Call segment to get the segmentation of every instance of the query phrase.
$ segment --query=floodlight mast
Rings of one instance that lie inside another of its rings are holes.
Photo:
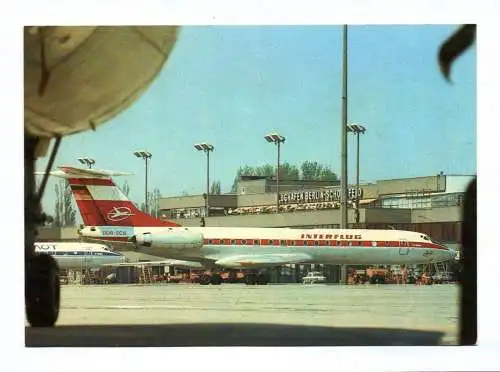
[[[347,155],[347,127],[348,105],[347,101],[348,85],[347,75],[348,63],[347,53],[348,33],[347,25],[343,25],[343,40],[342,47],[343,45],[342,58],[342,95],[341,146],[341,211],[340,229],[347,229],[348,225],[347,201],[348,197],[348,188]],[[347,269],[346,265],[341,265],[340,280],[341,283],[346,283],[347,279]]]
[[[361,125],[352,123],[354,124],[347,125],[347,132],[354,133],[357,137],[357,158],[356,163],[357,161],[356,172],[356,192],[355,197],[356,209],[355,213],[356,219],[356,224],[359,229],[360,218],[359,209],[359,196],[360,198],[359,189],[360,163],[360,134],[364,134],[366,132],[366,128]]]
[[[210,177],[209,167],[210,157],[210,152],[214,152],[214,146],[210,144],[206,143],[199,143],[194,145],[194,146],[196,150],[205,152],[207,157],[206,176],[206,182],[205,205],[205,217],[209,217],[209,203],[210,185],[209,181]]]
[[[145,160],[145,212],[149,214],[148,195],[148,160],[152,158],[152,154],[147,151],[141,150],[139,151],[134,151],[134,155],[138,158],[141,158]]]
[[[277,147],[277,158],[276,181],[276,213],[279,213],[280,209],[280,204],[279,183],[279,179],[280,157],[280,148],[281,144],[285,142],[285,137],[281,136],[280,134],[275,132],[276,133],[272,133],[265,136],[266,141],[270,143],[274,143]]]

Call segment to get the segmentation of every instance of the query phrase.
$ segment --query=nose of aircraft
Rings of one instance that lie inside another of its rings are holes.
[[[445,261],[454,260],[456,256],[456,251],[453,249],[442,244],[438,244],[445,250],[441,249],[442,254],[441,255],[443,261]]]
[[[450,248],[448,248],[449,259],[452,260],[456,258],[456,253],[457,253],[454,249]]]

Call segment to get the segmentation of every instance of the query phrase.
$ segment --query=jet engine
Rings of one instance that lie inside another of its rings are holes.
[[[203,234],[185,230],[175,230],[177,231],[172,231],[157,233],[152,233],[150,232],[138,234],[132,237],[130,241],[136,244],[136,246],[172,249],[184,249],[201,248],[203,245]]]

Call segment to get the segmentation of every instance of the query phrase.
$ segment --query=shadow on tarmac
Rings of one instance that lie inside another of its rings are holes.
[[[268,324],[257,323],[253,324],[218,323],[210,324],[199,324],[116,325],[84,325],[58,326],[51,328],[25,328],[25,343],[27,347],[139,347],[222,346],[431,346],[440,345],[444,333],[440,332],[399,329],[373,328],[338,328],[332,327]]]

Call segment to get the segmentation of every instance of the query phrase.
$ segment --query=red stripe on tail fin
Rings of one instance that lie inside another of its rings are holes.
[[[76,186],[71,184],[71,189],[76,202],[78,208],[82,217],[84,224],[88,226],[101,226],[106,225],[105,219],[103,217],[96,206],[92,197],[86,187],[87,186],[81,185]]]
[[[110,177],[103,176],[96,174],[95,176],[90,174],[83,177],[71,168],[61,168],[66,174],[78,207],[85,225],[90,226],[134,226],[138,227],[175,226],[181,226],[171,221],[163,221],[158,219],[139,210],[123,193],[116,185]]]
[[[91,178],[69,178],[68,181],[70,185],[94,185],[111,186],[115,186],[115,185],[111,179]]]

